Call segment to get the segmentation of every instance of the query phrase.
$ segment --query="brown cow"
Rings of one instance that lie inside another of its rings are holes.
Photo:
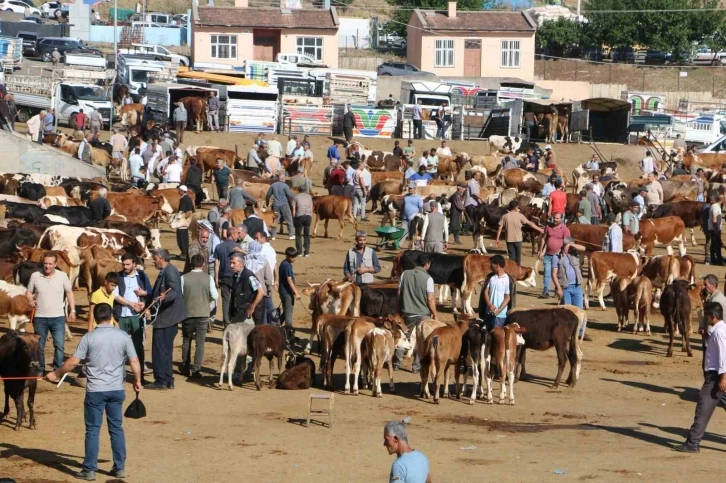
[[[617,332],[621,332],[628,324],[628,316],[631,305],[634,309],[634,319],[633,334],[637,334],[639,324],[649,337],[651,334],[649,320],[653,286],[649,278],[645,276],[638,276],[633,279],[617,277],[610,282],[611,293],[618,318]]]
[[[644,263],[641,274],[650,280],[653,288],[656,288],[656,292],[653,298],[653,306],[658,309],[661,293],[663,288],[668,285],[681,276],[680,271],[680,262],[679,258],[672,255],[667,255],[663,256],[657,256],[653,257]],[[688,264],[687,260],[683,263]]]
[[[606,310],[603,295],[605,285],[615,277],[620,277],[628,279],[634,278],[639,272],[641,265],[641,261],[637,254],[632,252],[624,253],[600,252],[592,253],[590,260],[590,272],[584,299],[585,308],[589,310],[589,299],[590,295],[593,290],[598,293],[598,300],[603,311]]]
[[[638,239],[638,249],[648,257],[652,255],[654,245],[662,246],[666,246],[668,254],[673,254],[672,242],[678,242],[680,255],[682,256],[686,255],[685,238],[685,226],[684,221],[679,217],[673,216],[663,217],[663,218],[643,220],[640,224],[640,236]]]
[[[344,196],[329,195],[325,196],[319,196],[313,197],[313,209],[315,216],[315,222],[312,236],[316,238],[319,220],[325,220],[325,237],[328,238],[328,223],[330,219],[337,219],[340,225],[340,232],[337,239],[341,239],[345,225],[345,216],[353,224],[356,231],[358,230],[357,220],[354,217],[352,211],[352,202],[350,198]]]
[[[372,203],[371,212],[375,212],[377,208],[378,202],[382,200],[384,196],[391,194],[402,194],[402,183],[398,180],[385,180],[375,184],[370,191],[369,197]]]
[[[490,405],[493,400],[492,393],[493,367],[497,365],[499,372],[500,383],[501,389],[499,399],[499,404],[504,404],[504,401],[508,399],[510,405],[515,405],[514,387],[517,362],[517,358],[518,334],[524,333],[528,330],[515,322],[503,327],[495,327],[491,332],[490,345],[491,363],[486,365],[486,374],[483,374],[487,382],[487,401]],[[507,382],[509,385],[509,393],[507,396]]]
[[[515,188],[519,191],[526,191],[537,195],[541,193],[543,185],[534,174],[520,168],[512,168],[510,169],[502,170],[495,179],[495,185],[504,188]]]
[[[138,222],[145,223],[154,218],[172,214],[174,210],[164,196],[151,196],[141,195],[134,193],[115,193],[109,192],[106,197],[112,208],[112,215],[125,216],[127,221],[134,220]],[[91,200],[95,199],[98,194],[91,193]]]
[[[148,194],[149,196],[154,197],[162,197],[168,204],[171,208],[173,213],[177,213],[179,210],[179,206],[180,200],[182,196],[177,188],[171,188],[161,189],[153,188]],[[193,190],[189,190],[187,193],[193,204],[195,201],[195,194]]]
[[[371,185],[373,186],[382,181],[389,180],[397,180],[402,183],[404,173],[400,171],[382,171],[378,172],[371,172]]]
[[[466,153],[459,153],[455,156],[439,155],[438,176],[444,178],[448,181],[455,182],[466,163],[470,162],[471,160]]]
[[[651,218],[656,219],[671,216],[675,216],[681,218],[686,228],[690,228],[691,240],[692,245],[697,245],[694,235],[693,227],[701,227],[701,213],[706,203],[696,201],[686,200],[684,201],[670,202],[660,205],[653,211],[646,214],[643,219]],[[641,225],[644,223],[641,220]]]
[[[72,285],[74,284],[79,272],[79,264],[73,264],[68,253],[63,250],[49,250],[41,248],[36,248],[25,246],[17,249],[17,252],[21,260],[27,260],[35,262],[42,262],[45,253],[50,252],[54,253],[57,258],[57,269],[67,274]]]
[[[234,151],[226,149],[207,147],[199,147],[196,151],[196,158],[199,166],[208,174],[217,167],[217,159],[222,159],[227,166],[232,169],[242,165],[242,161],[238,154],[237,145],[235,145],[235,149]]]
[[[490,256],[469,253],[464,258],[463,262],[464,280],[462,286],[462,312],[469,314],[475,314],[471,305],[471,298],[476,287],[492,272]],[[527,267],[523,267],[511,260],[507,259],[504,268],[506,273],[522,285],[526,287],[536,287],[535,275],[536,273],[534,269]]]
[[[112,261],[116,261],[112,252],[112,251],[99,245],[90,245],[81,249],[80,258],[81,264],[79,278],[79,287],[85,287],[89,297],[95,290],[95,282],[93,272],[93,267],[95,263],[103,260]]]
[[[689,294],[689,283],[684,280],[675,280],[673,283],[666,287],[661,298],[661,303],[660,310],[665,319],[665,326],[669,336],[669,345],[667,351],[666,357],[672,357],[674,339],[677,327],[682,336],[682,351],[686,351],[689,358],[693,356],[690,345],[691,321],[691,298]]]
[[[0,280],[0,316],[7,317],[9,321],[10,330],[18,330],[23,328],[25,324],[31,321],[33,309],[26,296],[26,288],[18,285],[14,285],[3,280]]]
[[[207,108],[207,101],[205,97],[191,96],[187,96],[180,99],[188,113],[190,127],[193,120],[196,125],[196,133],[203,131]]]
[[[121,120],[122,124],[127,130],[135,126],[140,126],[144,107],[144,105],[139,103],[127,104],[117,108],[117,115]]]
[[[608,227],[599,225],[573,223],[567,226],[572,236],[575,240],[575,242],[584,246],[587,252],[601,251],[603,241],[608,231]],[[636,247],[636,239],[631,233],[623,233],[623,250],[627,251]]]
[[[421,367],[420,371],[422,390],[419,397],[429,399],[430,395],[428,386],[429,372],[434,382],[434,391],[433,400],[434,404],[439,404],[439,390],[441,383],[441,376],[444,375],[444,392],[443,397],[449,398],[450,366],[454,365],[455,377],[457,384],[457,395],[459,391],[458,385],[460,369],[459,359],[462,345],[462,337],[469,328],[470,319],[465,316],[458,316],[455,325],[448,325],[434,329],[432,333],[428,336],[425,343],[424,356],[421,361]]]

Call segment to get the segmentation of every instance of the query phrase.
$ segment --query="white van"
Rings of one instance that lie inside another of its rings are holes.
[[[183,66],[190,66],[189,58],[185,56],[173,53],[164,47],[159,45],[143,44],[132,44],[130,48],[120,48],[118,51],[119,54],[144,54],[159,55],[167,57],[173,62],[175,62]]]

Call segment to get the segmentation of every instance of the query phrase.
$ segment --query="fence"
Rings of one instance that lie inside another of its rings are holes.
[[[32,32],[37,34],[39,38],[42,37],[65,37],[69,36],[70,30],[70,26],[67,24],[38,24],[27,22],[14,22],[2,21],[0,24],[0,30],[4,36],[16,37],[18,32]]]
[[[144,43],[149,44],[156,44],[166,46],[176,46],[185,45],[187,40],[187,28],[156,28],[146,27],[144,30]],[[102,42],[113,43],[114,39],[114,26],[92,25],[90,27],[89,41],[94,42]],[[117,29],[117,40],[121,40],[121,33],[124,27],[119,25]]]
[[[536,59],[535,64],[535,77],[545,80],[570,81],[583,81],[595,84],[621,84],[626,85],[628,90],[644,92],[678,92],[682,94],[688,92],[696,92],[707,93],[713,98],[726,98],[726,68],[721,67],[657,66],[645,66],[629,64],[607,63],[599,63],[574,60],[552,59]]]

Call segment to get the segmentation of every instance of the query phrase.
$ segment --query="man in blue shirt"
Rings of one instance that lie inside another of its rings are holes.
[[[414,449],[409,445],[407,431],[402,421],[392,421],[387,423],[384,429],[384,446],[388,451],[389,455],[396,454],[397,458],[392,465],[389,480],[390,483],[431,483],[429,464],[428,460],[424,454]]]
[[[422,164],[419,168],[418,172],[412,175],[408,179],[410,183],[414,183],[415,186],[424,186],[431,183],[433,181],[433,177],[428,173],[426,171],[426,166]]]
[[[46,116],[42,120],[44,133],[52,133],[54,126],[54,120],[55,110],[52,108],[47,111]]]
[[[558,177],[554,174],[550,176],[549,181],[548,183],[544,185],[540,195],[543,197],[548,197],[551,193],[555,191],[555,183]]]
[[[280,299],[283,306],[283,316],[286,325],[292,327],[293,321],[293,309],[295,301],[300,299],[300,295],[295,284],[295,276],[293,268],[293,264],[298,254],[297,250],[292,247],[288,247],[285,251],[286,258],[279,266],[278,282]]]
[[[632,199],[638,203],[639,207],[639,218],[641,218],[641,220],[645,212],[645,196],[648,190],[644,187],[640,187],[638,194]]]
[[[333,158],[339,161],[340,161],[340,155],[335,140],[333,140],[333,141],[327,152],[327,157],[331,162]]]
[[[416,170],[413,167],[413,160],[408,158],[406,162],[408,167],[404,173],[404,183],[407,185],[412,175],[416,174]]]

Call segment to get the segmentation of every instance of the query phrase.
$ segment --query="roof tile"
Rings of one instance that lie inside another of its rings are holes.
[[[476,31],[536,31],[534,24],[522,12],[458,11],[455,18],[451,18],[447,15],[443,13],[437,12],[433,15],[429,12],[425,12],[421,11],[421,17],[425,22],[424,28],[431,30]]]
[[[313,9],[292,9],[289,14],[283,14],[280,8],[247,8],[225,7],[200,7],[198,9],[198,18],[195,22],[199,25],[262,28],[334,29],[338,28],[331,10]]]

